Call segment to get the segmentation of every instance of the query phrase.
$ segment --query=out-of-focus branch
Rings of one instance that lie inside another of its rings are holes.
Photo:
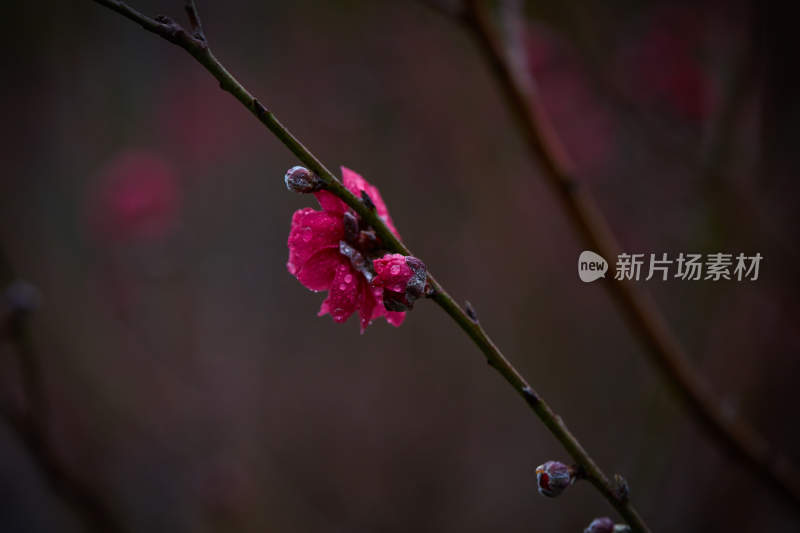
[[[768,482],[796,506],[800,505],[800,474],[787,458],[770,446],[767,440],[746,421],[725,409],[706,381],[693,367],[686,352],[649,294],[629,282],[611,279],[604,284],[621,307],[632,329],[648,347],[654,361],[697,420],[714,438],[760,478]],[[544,174],[556,191],[564,209],[588,245],[605,257],[616,257],[621,250],[605,217],[588,189],[576,179],[573,164],[550,120],[528,69],[519,68],[509,59],[502,42],[496,34],[485,2],[481,0],[468,0],[464,20],[475,36],[481,50],[485,53],[532,152],[544,168]]]
[[[350,192],[285,126],[240,84],[211,53],[206,40],[191,36],[179,25],[167,17],[149,18],[119,0],[93,0],[132,20],[148,30],[185,49],[215,77],[223,90],[228,91],[252,113],[306,166],[320,178],[322,187],[339,197],[376,231],[386,249],[408,256],[413,254],[391,231],[373,208]],[[583,479],[588,479],[603,495],[635,531],[642,533],[650,531],[624,492],[620,491],[617,483],[610,481],[562,420],[536,392],[506,358],[474,317],[474,312],[468,313],[449,295],[430,273],[427,280],[432,289],[431,297],[467,334],[486,357],[488,362],[517,392],[562,445],[576,463]]]
[[[0,249],[0,304],[3,308],[0,314],[0,337],[7,337],[12,349],[17,356],[22,382],[25,405],[21,410],[13,406],[4,407],[0,414],[19,439],[36,466],[40,469],[46,482],[55,495],[76,513],[88,530],[100,533],[112,533],[122,530],[103,500],[89,485],[72,475],[62,464],[47,438],[47,414],[40,362],[35,351],[29,325],[29,315],[35,305],[36,293],[33,287],[17,279],[4,253]]]

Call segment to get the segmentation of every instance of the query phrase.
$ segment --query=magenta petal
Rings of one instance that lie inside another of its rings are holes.
[[[359,291],[360,286],[359,273],[352,269],[351,265],[342,263],[336,268],[328,296],[323,303],[319,313],[320,316],[330,313],[334,321],[339,323],[345,322],[359,306],[361,302]]]
[[[402,312],[386,311],[386,320],[395,327],[399,327],[403,322],[405,318],[406,312]]]
[[[288,239],[289,257],[287,268],[291,274],[295,274],[302,269],[310,257],[320,250],[332,246],[337,246],[343,235],[343,225],[341,216],[323,211],[316,211],[310,208],[304,208],[295,212],[292,218],[290,234]]]
[[[409,281],[415,274],[407,264],[405,256],[398,254],[387,254],[382,257],[374,260],[373,264],[376,275],[372,283],[377,286],[381,286],[387,289],[395,292],[404,293]]]
[[[313,193],[323,210],[333,213],[342,214],[347,210],[347,205],[340,199],[331,192],[323,190]]]
[[[400,237],[393,223],[389,214],[388,209],[381,196],[379,190],[368,182],[359,174],[343,166],[341,168],[343,182],[346,188],[358,197],[361,197],[361,191],[366,192],[375,206],[377,213],[395,235]]]
[[[374,319],[382,314],[375,312],[383,309],[383,304],[379,299],[382,289],[370,287],[368,283],[364,280],[360,289],[361,301],[359,309],[361,332],[363,334],[367,326],[371,324]],[[375,296],[376,291],[379,296]]]
[[[382,316],[386,317],[387,321],[396,327],[400,326],[403,322],[405,317],[406,312],[395,312],[387,311],[383,303],[383,288],[378,286],[365,286],[365,290],[362,294],[362,301],[360,310],[362,334],[366,327],[376,319]]]
[[[333,245],[322,249],[310,257],[296,274],[297,279],[307,288],[314,291],[328,290],[331,286],[337,267],[347,260],[339,253],[337,245]]]

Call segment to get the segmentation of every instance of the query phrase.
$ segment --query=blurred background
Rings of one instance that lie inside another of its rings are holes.
[[[555,501],[537,495],[534,467],[549,459],[568,460],[560,446],[443,312],[422,301],[398,330],[380,320],[360,336],[356,318],[342,326],[315,315],[324,296],[307,291],[286,270],[286,243],[292,211],[316,202],[287,192],[281,179],[295,158],[183,51],[92,2],[45,1],[5,5],[0,31],[4,53],[0,241],[18,275],[38,286],[43,300],[31,323],[49,413],[45,435],[63,469],[93,490],[129,532],[349,531],[581,531],[594,517],[614,514],[594,488],[579,483]],[[217,57],[333,170],[345,164],[378,186],[405,241],[458,300],[471,300],[487,330],[609,473],[623,473],[641,512],[655,531],[798,531],[798,513],[713,443],[673,395],[601,285],[580,283],[574,265],[583,246],[529,155],[481,54],[464,28],[418,1],[256,2],[199,2],[205,30]],[[800,463],[795,376],[800,369],[797,228],[797,75],[791,66],[792,18],[773,2],[545,2],[528,2],[523,23],[528,62],[556,126],[627,252],[761,253],[764,257],[757,282],[643,281],[714,389],[792,459]],[[9,425],[0,425],[0,532],[86,531],[73,509],[54,493],[34,458]],[[15,350],[7,338],[0,343],[0,402],[10,410],[24,405]],[[183,19],[182,2],[135,0],[140,11]]]

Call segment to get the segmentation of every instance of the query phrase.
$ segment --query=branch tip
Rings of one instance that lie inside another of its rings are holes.
[[[186,0],[185,6],[185,10],[189,19],[192,36],[196,39],[207,44],[207,40],[205,36],[197,7],[194,0]]]

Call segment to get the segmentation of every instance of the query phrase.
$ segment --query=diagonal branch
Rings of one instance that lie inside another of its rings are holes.
[[[362,200],[354,195],[270,112],[239,83],[212,54],[205,41],[191,36],[176,23],[164,17],[152,19],[140,13],[118,0],[94,0],[139,24],[145,29],[158,35],[183,48],[202,64],[218,81],[222,89],[230,93],[238,100],[288,148],[303,164],[319,176],[323,186],[342,200],[375,229],[388,250],[405,255],[412,255],[408,248],[393,234],[373,209],[369,208]],[[433,290],[432,298],[467,334],[484,354],[488,361],[525,401],[578,465],[584,478],[590,481],[635,531],[642,533],[650,531],[630,501],[603,472],[562,420],[536,392],[506,358],[477,321],[472,318],[444,289],[430,273],[428,281]]]
[[[632,329],[648,347],[655,363],[661,368],[667,380],[703,427],[758,477],[765,480],[796,506],[800,505],[800,474],[788,459],[771,447],[767,440],[743,419],[725,409],[706,381],[693,367],[686,352],[649,294],[628,282],[612,279],[605,284],[624,313]],[[491,66],[518,122],[530,149],[544,168],[546,177],[557,192],[563,207],[586,242],[603,257],[617,257],[620,247],[605,217],[588,189],[575,179],[574,166],[548,116],[543,104],[534,88],[533,79],[527,69],[520,68],[509,59],[502,43],[495,33],[484,1],[469,0],[467,13],[464,18]]]
[[[10,305],[1,325],[16,353],[23,382],[23,393],[27,404],[22,412],[10,407],[2,410],[0,414],[22,443],[36,465],[42,472],[45,480],[54,494],[76,513],[88,530],[109,533],[122,530],[105,502],[88,484],[72,475],[63,464],[47,438],[47,413],[42,382],[40,361],[34,349],[29,326],[29,306]],[[8,292],[13,287],[20,286],[21,282],[16,281],[11,266],[0,249],[0,289],[8,301]]]

